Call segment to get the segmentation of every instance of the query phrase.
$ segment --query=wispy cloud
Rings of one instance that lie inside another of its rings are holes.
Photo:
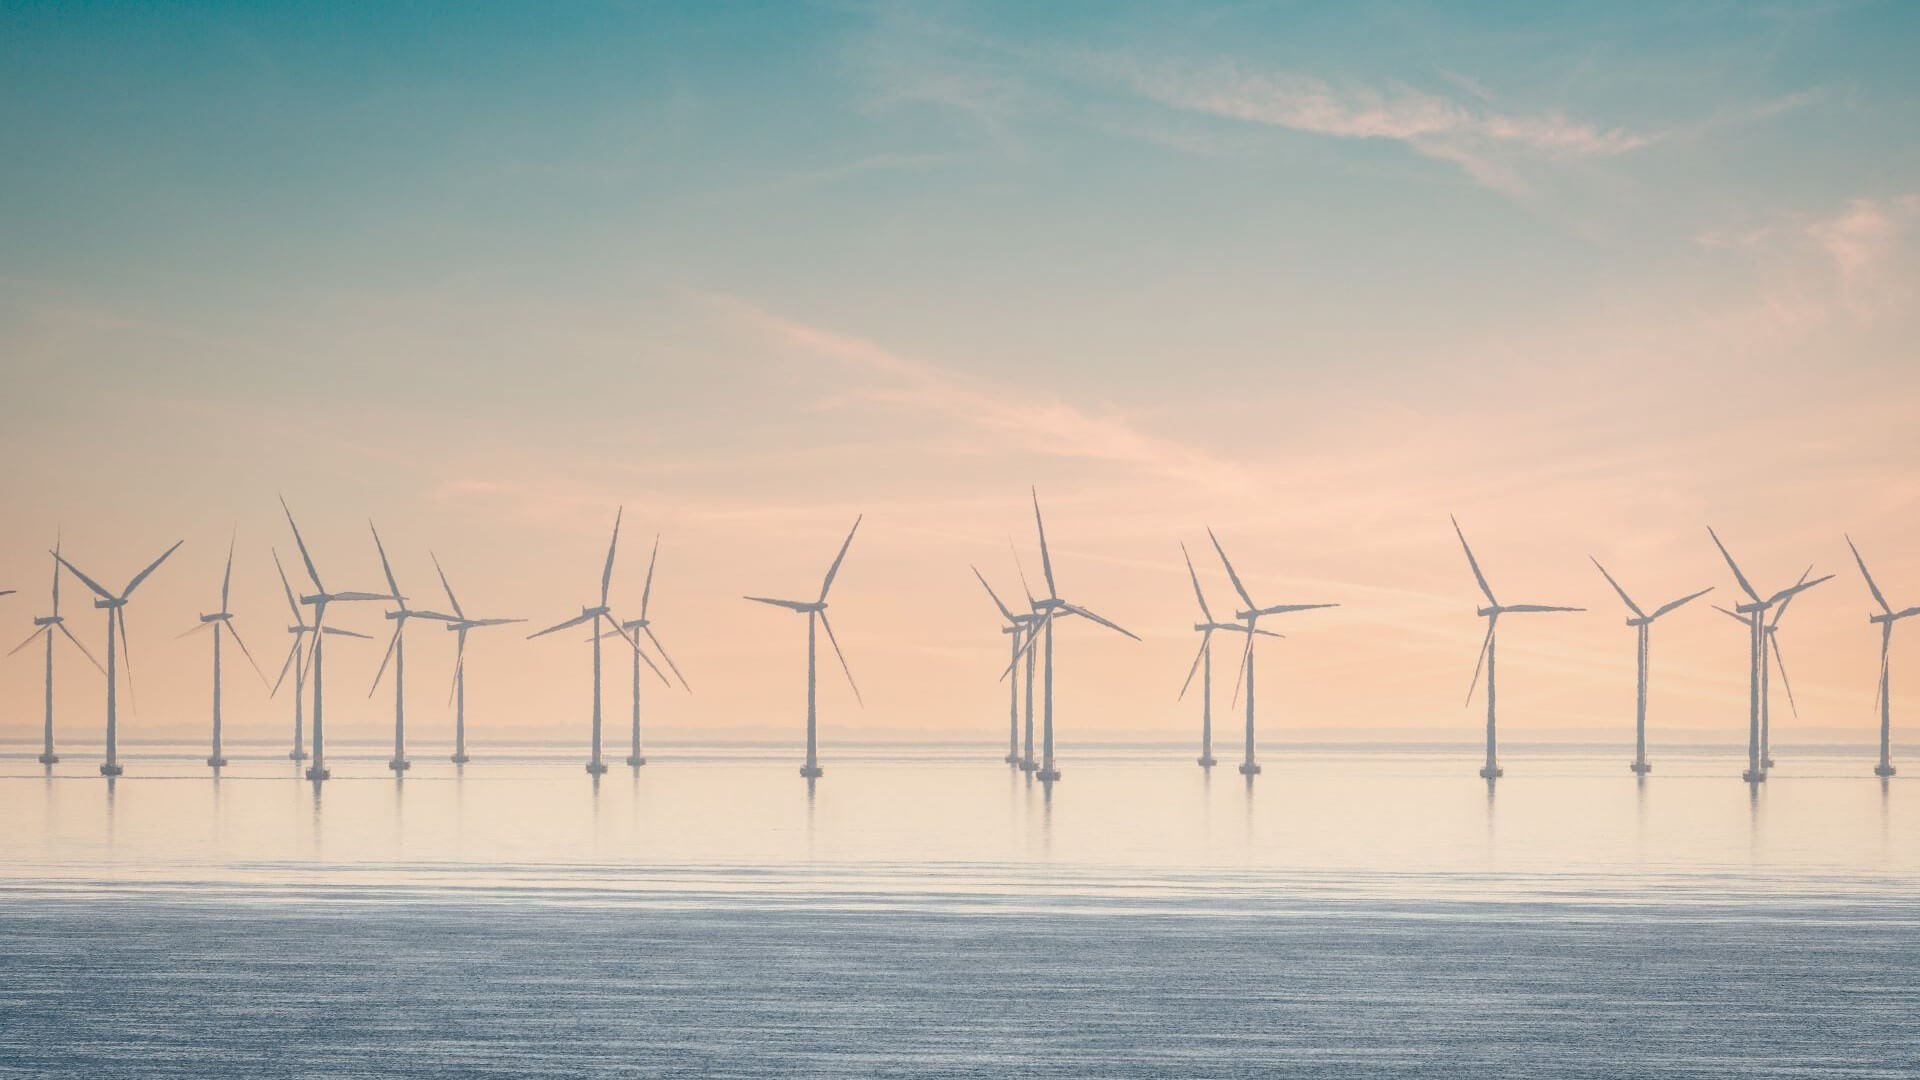
[[[703,299],[733,324],[812,358],[832,362],[853,379],[842,397],[943,418],[985,438],[985,444],[1021,453],[1124,465],[1213,488],[1239,488],[1243,480],[1239,466],[1175,440],[1146,431],[1123,411],[1093,411],[1038,391],[1011,390],[980,379],[960,375],[857,336],[779,316],[738,297],[706,294]]]
[[[1803,213],[1780,214],[1759,224],[1702,232],[1695,240],[1703,247],[1736,253],[1749,261],[1761,281],[1761,299],[1753,316],[1769,326],[1800,335],[1842,316],[1866,323],[1900,307],[1920,275],[1911,241],[1920,221],[1920,192],[1895,196],[1854,198],[1836,211],[1818,215]]]

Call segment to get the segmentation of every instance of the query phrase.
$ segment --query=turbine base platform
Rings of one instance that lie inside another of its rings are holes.
[[[1652,771],[1652,766],[1650,762],[1639,761],[1631,764],[1630,768],[1635,774],[1644,776]]]
[[[397,758],[392,760],[388,763],[388,767],[397,774],[402,773],[410,769],[411,765],[410,761]]]
[[[207,765],[217,768],[228,765],[228,759],[221,756],[210,756],[206,761]]]
[[[104,763],[99,766],[100,775],[114,777],[122,775],[124,770],[120,764],[116,763]]]
[[[469,762],[470,758],[463,753],[454,754],[449,760],[456,765],[463,765]]]
[[[1748,769],[1743,771],[1742,776],[1743,781],[1750,783],[1755,783],[1764,782],[1767,778],[1766,770],[1760,770]]]
[[[306,760],[308,756],[304,750],[295,749],[289,752],[288,756],[289,760],[298,761]]]
[[[1050,783],[1059,780],[1061,776],[1060,771],[1056,768],[1043,768],[1036,771],[1036,778],[1044,782]]]
[[[1769,769],[1775,767],[1776,763],[1771,757],[1767,757],[1764,762],[1764,768]]]
[[[1209,753],[1198,758],[1197,762],[1200,767],[1207,768],[1212,768],[1217,764],[1217,760]]]
[[[1875,767],[1875,775],[1884,778],[1895,776],[1897,769],[1889,763],[1883,763]]]
[[[823,776],[824,772],[823,768],[817,765],[803,765],[799,770],[799,774],[803,777],[810,779],[814,779]]]
[[[1030,773],[1036,772],[1037,764],[1030,759],[1022,759],[1019,763],[1019,767],[1023,772]]]
[[[607,765],[600,761],[591,761],[585,764],[585,771],[590,774],[597,776],[605,774],[608,770]]]
[[[37,759],[39,763],[46,765],[51,765],[59,762],[59,757],[51,752],[40,754]]]
[[[643,766],[647,763],[647,759],[643,756],[637,755],[628,755],[625,760],[626,765],[637,768]]]
[[[310,766],[305,771],[306,779],[316,782],[328,780],[331,776],[330,770],[320,765]]]
[[[1003,762],[1013,765],[1017,765],[1021,762],[1018,754],[1010,753],[1003,758]]]
[[[1244,762],[1238,766],[1238,770],[1241,775],[1252,777],[1261,773],[1262,768],[1259,764],[1251,762]]]
[[[1482,767],[1479,771],[1479,776],[1484,779],[1491,780],[1497,779],[1504,775],[1504,769],[1495,765]]]

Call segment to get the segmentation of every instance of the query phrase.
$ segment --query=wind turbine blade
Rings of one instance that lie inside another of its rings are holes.
[[[120,636],[122,660],[121,667],[124,672],[128,686],[129,703],[137,709],[134,678],[134,670],[131,661],[130,645],[126,628],[125,607],[110,609],[110,618],[117,627]]]
[[[467,630],[463,628],[457,632],[456,659],[450,680],[447,704],[452,705],[459,682],[464,663],[464,653],[467,637]]]
[[[63,635],[76,647],[101,674],[105,675],[105,669],[80,640],[68,629],[65,622],[51,624],[58,628]]]
[[[1207,531],[1210,539],[1217,552],[1222,560],[1231,582],[1238,594],[1246,604],[1249,609],[1256,607],[1225,553],[1222,546],[1209,526]]]
[[[176,636],[175,640],[179,640],[202,632],[214,625],[212,622],[200,622],[193,627]]]
[[[85,584],[90,589],[102,598],[109,600],[116,599],[113,595],[78,569],[57,552],[51,552],[59,564],[65,567]]]
[[[1049,549],[1046,541],[1039,503],[1037,499],[1037,487],[1031,490],[1035,513],[1039,544],[1043,562],[1043,574],[1047,584],[1050,599],[1058,599],[1057,588],[1051,566]]]
[[[1777,627],[1786,610],[1791,604],[1794,594],[1787,594],[1774,610],[1774,614],[1769,622],[1769,629]],[[1804,585],[1810,575],[1813,567],[1811,563],[1801,576],[1796,585]]]
[[[37,628],[24,640],[5,655],[11,656],[20,652],[39,638],[44,634],[51,634],[53,626],[60,624],[49,624]]]
[[[617,508],[616,519],[603,572],[600,601],[603,608],[607,603],[610,587],[610,583],[624,506]]]
[[[1243,681],[1250,668],[1253,645],[1253,636],[1250,632],[1246,637],[1246,643],[1240,663],[1237,668],[1234,692],[1230,700],[1230,708],[1237,704]]]
[[[1029,605],[1029,611],[1035,607],[1035,599],[1031,591],[1030,585],[1025,577],[1023,562],[1018,554],[1017,548],[1014,544],[1011,537],[1009,537],[1009,545],[1023,589],[1025,595]]]
[[[1493,639],[1496,620],[1498,615],[1489,617],[1487,632],[1483,639],[1483,645],[1476,663],[1476,667],[1470,685],[1468,693],[1463,703],[1463,707],[1471,704],[1477,687],[1478,679],[1482,670]]]
[[[57,530],[56,537],[56,544],[53,550],[54,562],[52,569],[52,616],[59,616],[60,582],[61,575],[60,571],[61,565],[58,553],[60,546],[60,535]]]
[[[221,603],[220,612],[225,613],[230,610],[229,603],[232,564],[233,560],[235,538],[230,537],[230,544],[223,579],[221,594]]]
[[[690,686],[667,652],[650,625],[641,627],[643,631],[659,652],[676,678],[678,678],[684,688],[690,693]]]
[[[624,627],[617,627],[621,632],[622,636],[627,638],[638,658],[644,662],[656,675],[665,687],[671,688],[672,683],[661,670],[647,654],[640,644],[637,636],[628,637]],[[608,621],[612,621],[610,615]]]
[[[386,669],[399,643],[404,623],[396,622],[395,628],[376,675],[370,687],[368,696],[371,697],[377,689]]]
[[[819,597],[819,602],[825,602],[828,592],[846,555],[852,540],[863,518],[863,514],[857,517],[842,546],[829,568],[823,580],[823,584]]]
[[[1735,563],[1730,554],[1718,537],[1716,532],[1709,526],[1710,536],[1730,568],[1742,590],[1755,602],[1760,602],[1761,598]]]
[[[1637,617],[1646,618],[1646,614],[1632,599],[1606,569],[1596,558],[1590,555],[1590,559],[1602,575],[1618,594],[1625,604]]]
[[[1829,574],[1809,581],[1803,581],[1787,589],[1782,590],[1767,601],[1770,604],[1784,601],[1789,598],[1826,581],[1831,579],[1833,575]]]
[[[1881,697],[1888,668],[1888,654],[1883,644],[1882,658],[1878,674],[1875,681],[1875,691],[1872,712],[1877,720],[1881,707]]]
[[[1016,619],[1012,612],[1004,605],[975,565],[970,567],[1006,621],[1010,624],[1016,624]]]
[[[1450,520],[1462,545],[1472,572],[1479,586],[1489,602],[1489,606],[1500,606],[1474,556],[1455,517],[1450,514]]]
[[[1207,604],[1188,551],[1185,547],[1184,542],[1181,542],[1181,548],[1199,606],[1202,611],[1204,620],[1210,624],[1214,621]]]
[[[262,686],[266,685],[264,674],[236,629],[232,621],[228,619],[226,623],[227,632],[231,634],[235,642],[240,648],[243,654],[260,679]]]
[[[1504,613],[1580,612],[1586,609],[1579,607],[1527,604],[1504,605],[1499,610]]]
[[[295,538],[297,547],[307,571],[316,591],[322,593],[326,591],[317,574],[317,570],[283,496],[280,500],[291,529]]]
[[[296,623],[303,622],[302,615],[297,601],[289,583],[277,554],[277,548],[272,551],[277,572],[281,580],[287,601]]]
[[[402,598],[388,594],[368,592],[342,592],[330,595],[329,601],[370,601],[401,600]]]
[[[301,638],[296,636],[279,672],[270,689],[270,697],[275,697],[293,663],[300,652]]]
[[[1258,609],[1253,613],[1257,617],[1272,615],[1293,613],[1301,611],[1339,607],[1338,603],[1318,603],[1316,604],[1292,604],[1278,605],[1268,608]]]
[[[474,628],[527,622],[525,618],[491,618],[487,619],[466,620],[468,628]]]
[[[1136,641],[1141,640],[1136,635],[1115,623],[1079,606],[1071,604],[1062,604],[1064,609],[1122,634],[1127,637]]]
[[[342,636],[365,640],[371,640],[373,636],[341,628],[329,627],[320,627],[320,632],[330,636]]]
[[[1188,674],[1176,699],[1182,700],[1209,649],[1212,630],[1203,631],[1203,637]]]
[[[653,580],[660,540],[660,536],[656,533],[656,537],[649,560],[647,572],[643,589],[642,605],[639,617],[642,621],[646,620],[649,607],[651,586]]]
[[[819,612],[820,621],[838,658],[844,673],[860,705],[864,708],[864,702],[853,677],[843,652],[838,644],[825,610]]]
[[[527,636],[530,640],[579,625],[598,618],[600,613],[596,612],[576,616]]]
[[[1849,534],[1846,539],[1850,549],[1875,601],[1882,607],[1883,611],[1890,614],[1892,610],[1877,584],[1871,576],[1866,567],[1862,557]]]
[[[1650,619],[1656,619],[1699,597],[1711,592],[1714,588],[1710,587],[1687,595],[1661,606],[1655,610]]]
[[[808,610],[809,605],[798,601],[785,600],[755,596],[746,596],[742,598],[752,601],[796,611],[804,611]]]
[[[1750,626],[1751,620],[1746,616],[1735,612],[1719,605],[1713,605],[1713,610],[1721,613],[1739,622],[1744,625]]]
[[[1015,672],[1024,658],[1034,651],[1041,635],[1041,631],[1053,618],[1051,609],[1039,624],[1028,628],[1024,633],[1022,645],[1015,653],[1009,666],[1001,673],[1000,682]]]
[[[430,551],[430,557],[433,562],[438,576],[454,613],[464,619],[464,612],[457,600],[437,559],[437,555]]]
[[[401,595],[376,527],[370,519],[369,525],[383,569],[384,575],[389,585],[391,597],[402,611],[407,610],[404,598]]]
[[[1257,628],[1250,632],[1262,636],[1266,636],[1278,638],[1285,638],[1284,634]]]
[[[1891,620],[1898,620],[1913,616],[1920,613],[1920,605],[1902,610],[1891,615]]]
[[[130,596],[139,585],[149,576],[175,551],[182,545],[183,541],[178,541],[164,552],[131,580],[121,595],[123,599]]]
[[[1775,665],[1780,675],[1781,681],[1789,699],[1790,708],[1794,717],[1798,719],[1798,712],[1783,656],[1778,645],[1777,638],[1773,633],[1769,633],[1767,637],[1773,653]]]

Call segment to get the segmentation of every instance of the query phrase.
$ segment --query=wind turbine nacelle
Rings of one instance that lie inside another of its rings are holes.
[[[1629,627],[1638,627],[1650,625],[1653,621],[1653,617],[1631,617],[1625,620],[1625,625]]]
[[[59,616],[47,616],[33,618],[33,625],[36,627],[44,627],[61,623],[65,620]]]
[[[1034,601],[1032,605],[1036,612],[1041,612],[1064,607],[1066,602],[1056,598],[1042,598]]]
[[[1482,607],[1475,610],[1476,614],[1481,617],[1491,617],[1501,613],[1501,609],[1496,607]]]
[[[96,598],[93,602],[93,606],[97,609],[109,609],[123,607],[126,603],[125,598],[105,599]]]
[[[211,614],[200,614],[199,621],[204,624],[213,622],[222,621],[230,617],[228,613],[222,612]]]
[[[1750,615],[1768,610],[1769,604],[1764,601],[1737,605],[1734,609],[1737,614]]]

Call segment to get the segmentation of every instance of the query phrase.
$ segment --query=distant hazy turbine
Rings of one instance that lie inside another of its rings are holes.
[[[864,704],[845,657],[838,644],[827,615],[827,596],[862,519],[863,515],[857,517],[842,546],[827,571],[817,600],[809,602],[746,595],[748,600],[804,613],[808,616],[807,682],[806,695],[806,743],[805,760],[800,770],[802,776],[813,781],[824,774],[818,763],[817,738],[816,624],[825,631],[858,702]]]
[[[1652,770],[1646,754],[1646,722],[1648,691],[1650,626],[1655,620],[1691,601],[1712,591],[1711,587],[1689,594],[1659,607],[1650,615],[1643,611],[1596,558],[1590,556],[1590,560],[1621,598],[1633,615],[1625,621],[1627,626],[1636,628],[1637,650],[1635,757],[1630,767],[1633,772],[1643,776]]]
[[[657,535],[649,561],[643,592],[639,617],[622,623],[620,628],[626,632],[633,653],[632,684],[631,749],[625,763],[636,769],[646,763],[641,744],[641,681],[640,669],[643,662],[669,689],[672,684],[639,644],[643,634],[653,645],[685,690],[691,692],[690,687],[653,630],[649,616],[650,598],[659,547]]]
[[[1798,593],[1828,580],[1832,574],[1808,581],[1805,573],[1797,584],[1763,599],[1754,589],[1715,532],[1709,527],[1710,536],[1732,572],[1740,588],[1752,601],[1735,607],[1733,612],[1746,618],[1749,628],[1750,691],[1749,764],[1742,776],[1749,784],[1763,782],[1767,777],[1766,743],[1763,734],[1766,705],[1766,696],[1768,624],[1764,620],[1765,613],[1776,605],[1782,604]]]
[[[54,723],[54,648],[56,631],[82,653],[95,668],[105,674],[100,664],[66,626],[60,611],[60,591],[61,565],[58,553],[60,547],[58,536],[52,555],[51,610],[50,615],[33,618],[35,631],[9,652],[9,656],[20,652],[39,638],[45,638],[43,749],[37,760],[44,765],[56,764],[59,760],[55,750]]]
[[[165,561],[184,541],[177,542],[131,579],[124,589],[117,594],[111,592],[86,575],[56,551],[54,557],[97,595],[94,607],[108,611],[105,673],[107,684],[105,735],[105,759],[100,767],[101,774],[110,777],[121,775],[123,769],[117,758],[117,690],[115,637],[118,632],[121,649],[128,652],[126,659],[130,695],[133,683],[130,650],[126,650],[125,607],[134,590]]]
[[[266,682],[264,676],[234,625],[229,603],[234,546],[231,539],[222,580],[219,609],[211,614],[200,614],[198,625],[181,634],[180,638],[211,629],[212,639],[211,737],[207,764],[217,769],[227,764],[222,745],[222,636],[230,633],[264,686]]]
[[[388,662],[392,660],[395,676],[395,705],[394,750],[388,767],[398,776],[411,767],[405,755],[404,672],[404,631],[408,621],[414,618],[422,618],[449,623],[456,621],[455,616],[433,611],[409,608],[399,588],[377,530],[368,522],[396,610],[385,612],[385,617],[395,624],[388,648],[369,690],[369,698],[377,688],[387,669]]]
[[[324,621],[328,605],[334,602],[378,601],[393,598],[386,594],[365,591],[329,593],[322,583],[313,559],[283,498],[282,506],[315,593],[300,596],[299,602],[313,608],[310,654],[313,692],[312,704],[312,764],[306,769],[306,778],[317,783],[328,779],[331,775],[325,764],[323,676],[324,643],[328,635]]]
[[[1261,771],[1255,759],[1255,712],[1254,649],[1255,639],[1261,632],[1256,628],[1259,617],[1339,606],[1331,603],[1307,604],[1285,604],[1262,607],[1255,603],[1229,561],[1220,543],[1209,527],[1208,535],[1221,559],[1232,584],[1247,608],[1236,612],[1246,636],[1246,644],[1236,685],[1235,696],[1237,701],[1240,679],[1244,677],[1246,689],[1245,740],[1243,761],[1239,768],[1241,774],[1250,778]]]
[[[468,633],[473,629],[524,622],[517,618],[470,618],[464,612],[435,556],[429,552],[455,618],[447,624],[448,631],[456,633],[456,656],[449,698],[455,709],[455,749],[450,761],[457,765],[463,765],[469,761],[466,749],[464,661]]]
[[[610,613],[608,598],[623,511],[623,507],[617,509],[612,535],[603,571],[598,606],[583,606],[581,613],[529,636],[529,640],[579,625],[588,624],[592,653],[592,707],[591,754],[585,768],[590,775],[599,776],[608,771],[602,757],[602,651],[600,642],[599,623],[602,618],[620,636],[632,643],[618,620]]]
[[[1892,629],[1895,622],[1920,614],[1920,605],[1896,612],[1891,608],[1877,584],[1871,576],[1861,555],[1849,536],[1847,541],[1874,600],[1882,610],[1877,614],[1870,614],[1869,621],[1881,627],[1881,651],[1875,703],[1879,716],[1879,759],[1875,771],[1878,776],[1885,778],[1893,776],[1896,771],[1890,760],[1889,654]]]

